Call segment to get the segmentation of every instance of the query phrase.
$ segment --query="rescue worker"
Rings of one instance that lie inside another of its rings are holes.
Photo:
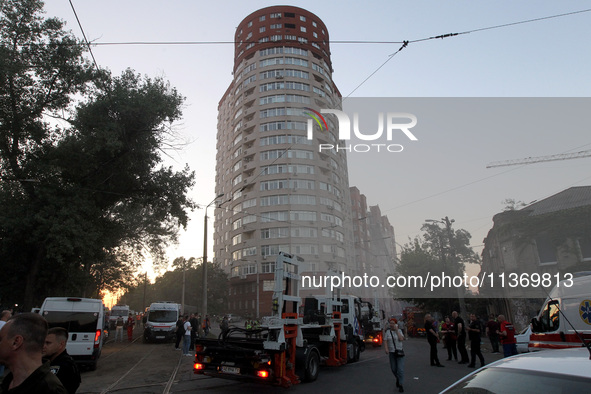
[[[133,327],[135,323],[135,321],[132,314],[130,312],[129,315],[127,322],[127,330],[128,340],[131,342],[133,339]]]
[[[247,331],[247,338],[251,338],[252,333],[251,335],[252,324],[251,320],[248,320],[248,318],[245,322],[245,327]]]
[[[123,335],[123,331],[124,321],[122,317],[123,316],[118,316],[116,320],[116,330],[115,341],[116,343],[118,338],[120,343],[121,342],[122,342]]]

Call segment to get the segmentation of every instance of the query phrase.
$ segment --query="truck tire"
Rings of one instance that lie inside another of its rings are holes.
[[[360,354],[362,350],[362,344],[361,344],[356,340],[355,342],[356,346],[354,354],[354,360],[352,361],[356,362],[359,361],[360,357]]]
[[[298,349],[296,357],[296,373],[302,382],[312,382],[316,380],[318,376],[319,372],[320,364],[320,358],[318,352],[316,348],[312,346],[302,349]]]
[[[355,362],[359,360],[360,351],[359,344],[355,340],[350,344],[351,346],[351,352],[347,354],[347,363],[351,363]]]

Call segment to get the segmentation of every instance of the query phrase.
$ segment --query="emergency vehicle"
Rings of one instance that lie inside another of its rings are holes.
[[[146,343],[157,340],[165,341],[168,340],[174,340],[176,331],[176,324],[181,312],[181,305],[177,303],[169,301],[159,301],[151,304],[147,313],[147,317],[143,337],[143,342]]]
[[[119,317],[121,317],[126,323],[130,312],[129,307],[130,306],[126,305],[119,304],[117,305],[112,306],[110,315],[109,316],[109,329],[113,331],[115,330],[116,322]]]
[[[573,278],[561,281],[553,288],[536,318],[532,319],[532,332],[530,337],[529,346],[530,351],[546,349],[557,349],[586,346],[591,346],[591,273],[586,273],[575,274]]]
[[[247,380],[287,387],[305,381],[314,381],[318,377],[320,364],[337,367],[359,360],[360,352],[364,350],[363,334],[360,326],[361,300],[353,295],[340,295],[338,290],[330,296],[314,296],[305,298],[299,297],[300,283],[299,264],[304,261],[301,258],[280,252],[275,263],[275,278],[272,316],[263,318],[259,329],[246,330],[238,327],[233,327],[222,333],[218,339],[196,339],[194,373],[229,379]]]
[[[365,301],[361,303],[361,319],[363,330],[364,339],[366,344],[371,344],[375,347],[381,347],[383,342],[382,333],[384,328],[385,314],[384,310],[379,310],[379,300],[375,297],[375,307],[369,302]]]
[[[97,363],[101,353],[104,339],[104,305],[102,301],[103,300],[77,297],[48,297],[44,301],[39,313],[45,318],[50,328],[55,327],[62,327],[68,330],[68,339],[66,347],[68,354],[79,364],[87,365],[92,370],[96,369]]]

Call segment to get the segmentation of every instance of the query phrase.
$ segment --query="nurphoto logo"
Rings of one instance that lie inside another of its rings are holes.
[[[349,116],[343,111],[332,109],[321,109],[319,112],[309,108],[304,108],[310,112],[305,113],[313,118],[307,120],[307,139],[312,141],[314,121],[318,124],[321,132],[329,131],[328,124],[322,114],[331,114],[337,117],[338,125],[338,139],[344,141],[351,141],[352,132],[356,139],[363,141],[377,141],[374,143],[359,143],[342,146],[331,144],[319,144],[319,151],[328,150],[345,150],[349,152],[358,152],[362,153],[374,151],[375,152],[385,151],[390,152],[402,152],[404,148],[403,145],[396,143],[391,143],[395,135],[399,136],[399,131],[410,140],[414,142],[418,140],[410,129],[417,125],[417,118],[414,114],[406,113],[388,112],[385,116],[383,112],[378,112],[378,130],[372,133],[361,133],[359,126],[359,115],[356,111],[353,115],[353,127],[351,132],[351,122]],[[380,144],[379,141],[386,141]]]

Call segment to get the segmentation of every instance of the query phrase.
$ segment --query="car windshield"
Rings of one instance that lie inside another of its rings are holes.
[[[129,313],[128,310],[118,310],[116,309],[111,311],[111,316],[118,316],[127,317]]]
[[[523,370],[492,367],[494,368],[486,368],[463,380],[443,393],[496,394],[512,393],[519,394],[530,394],[549,393],[558,394],[563,393],[567,394],[588,392],[591,385],[591,378]]]
[[[43,316],[48,323],[49,328],[58,327],[66,328],[70,332],[76,333],[85,332],[94,332],[97,328],[98,313],[94,312],[74,312],[52,311],[44,311]]]
[[[174,322],[178,319],[177,312],[173,310],[153,310],[155,311],[150,311],[149,314],[148,321],[153,322]]]

